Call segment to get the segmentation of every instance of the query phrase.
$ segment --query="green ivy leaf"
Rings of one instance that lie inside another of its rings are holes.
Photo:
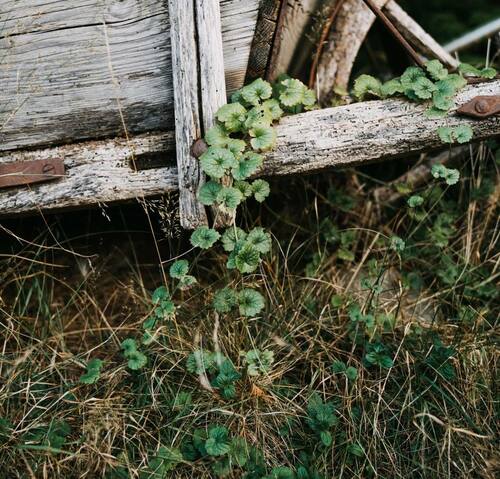
[[[443,143],[447,143],[452,144],[454,141],[452,128],[448,127],[439,127],[437,131],[439,136],[439,137]]]
[[[399,253],[403,252],[405,250],[406,246],[406,245],[405,241],[401,238],[397,236],[392,236],[390,240],[390,245],[391,249]]]
[[[432,98],[433,93],[436,89],[435,84],[425,77],[418,77],[412,85],[412,89],[415,94],[419,99],[424,100]]]
[[[195,374],[199,375],[208,372],[214,372],[216,369],[216,356],[212,353],[208,351],[202,350],[196,350],[188,356],[186,364],[186,368],[191,374]]]
[[[235,139],[231,138],[227,143],[227,149],[231,151],[235,157],[235,158],[239,158],[245,149],[246,145],[245,141],[239,139]]]
[[[128,338],[121,342],[121,348],[125,357],[137,350],[137,345],[135,340],[131,338]]]
[[[225,251],[230,252],[234,250],[237,242],[246,239],[246,234],[241,228],[235,227],[231,227],[226,230],[222,236],[222,244]]]
[[[215,230],[209,228],[205,226],[201,226],[194,231],[191,236],[190,240],[191,244],[195,247],[199,247],[203,249],[207,249],[213,246],[216,241],[220,238],[220,234]]]
[[[102,360],[94,358],[87,363],[86,368],[86,373],[80,376],[79,382],[83,384],[93,384],[99,380],[100,376],[100,371],[103,364]]]
[[[409,66],[405,71],[401,77],[400,81],[401,81],[402,86],[405,90],[409,89],[413,89],[414,84],[420,77],[425,77],[425,73],[423,69],[419,67]]]
[[[425,63],[425,67],[430,76],[436,81],[445,79],[448,75],[448,71],[439,60],[432,60]]]
[[[271,149],[275,146],[276,142],[276,133],[275,129],[271,126],[257,125],[249,131],[250,135],[253,137],[250,142],[251,145],[254,150],[267,151]]]
[[[224,124],[225,129],[229,132],[233,132],[240,131],[244,124],[246,117],[247,111],[244,106],[239,103],[231,103],[222,106],[217,112],[216,116],[219,121]]]
[[[295,479],[295,473],[289,468],[287,467],[282,466],[278,467],[274,467],[271,472],[271,477],[270,475],[269,479]]]
[[[241,191],[241,192],[245,198],[252,196],[253,192],[252,187],[250,183],[246,181],[235,181],[233,186]]]
[[[408,206],[411,208],[415,208],[420,206],[424,203],[424,199],[421,196],[417,195],[412,195],[407,201]]]
[[[212,178],[221,179],[228,169],[235,167],[237,164],[234,154],[228,149],[215,147],[209,147],[207,151],[200,157],[200,164],[203,171]]]
[[[228,132],[223,125],[216,124],[206,132],[205,136],[205,140],[209,146],[222,148],[226,147],[228,143],[231,139]]]
[[[467,76],[484,78],[491,79],[495,77],[497,73],[494,68],[487,68],[479,69],[469,64],[465,63],[461,63],[459,66],[459,71],[462,75]]]
[[[209,431],[208,437],[205,443],[205,448],[208,454],[212,456],[222,456],[226,454],[230,451],[230,442],[228,436],[228,431],[225,427],[219,426],[214,426]]]
[[[191,289],[196,283],[197,285],[197,280],[194,276],[190,275],[185,275],[180,279],[179,284],[179,288],[183,291],[185,291]]]
[[[238,297],[239,311],[242,316],[248,317],[252,317],[257,315],[264,308],[265,304],[264,298],[261,293],[257,291],[252,289],[247,288],[239,291]]]
[[[295,107],[302,104],[304,100],[304,96],[307,89],[305,85],[300,81],[296,79],[288,78],[280,82],[281,86],[283,87],[280,93],[279,98],[280,102],[285,106],[290,108]]]
[[[248,273],[254,272],[258,267],[260,262],[260,257],[259,252],[251,243],[245,243],[236,253],[234,261],[237,269],[243,274]]]
[[[270,98],[272,94],[272,88],[270,84],[262,79],[258,78],[248,85],[241,89],[241,95],[246,102],[250,104],[255,106],[259,104],[262,100],[266,100]]]
[[[263,105],[259,105],[252,108],[248,113],[245,122],[245,129],[249,130],[260,125],[261,126],[270,126],[273,120],[273,117],[270,110]]]
[[[455,136],[457,142],[461,144],[467,143],[471,141],[474,135],[473,131],[471,127],[467,125],[458,125],[454,130],[454,138]]]
[[[396,95],[396,94],[400,94],[404,93],[404,89],[399,78],[398,78],[387,81],[381,86],[380,93],[381,91],[381,96],[385,98]]]
[[[227,313],[231,311],[234,307],[238,305],[238,298],[237,294],[232,288],[227,287],[218,291],[215,295],[213,301],[213,306],[216,311],[220,313]]]
[[[178,260],[173,263],[170,267],[169,272],[171,277],[173,278],[180,279],[187,275],[189,268],[189,262],[186,260]]]
[[[132,370],[138,370],[144,367],[147,363],[147,358],[144,354],[137,350],[129,352],[126,356],[128,360],[128,367]]]
[[[252,188],[255,199],[259,202],[262,202],[269,196],[270,192],[270,187],[268,182],[264,180],[255,180],[252,184]]]
[[[232,169],[232,174],[234,179],[239,180],[244,180],[249,177],[253,175],[262,165],[263,161],[263,156],[257,153],[253,152],[246,152],[239,161],[237,167]]]
[[[217,196],[217,202],[222,205],[226,208],[232,210],[236,209],[243,199],[243,195],[240,190],[233,187],[223,187],[219,192]]]
[[[454,86],[456,92],[464,88],[467,84],[467,80],[461,75],[454,73],[456,74],[451,74],[447,77],[446,81]]]
[[[284,113],[280,106],[278,100],[274,99],[270,99],[268,100],[267,100],[263,103],[263,107],[269,112],[273,121],[276,121],[280,119]]]
[[[165,286],[161,286],[157,288],[156,288],[152,295],[152,301],[155,305],[159,304],[163,301],[170,300],[171,298],[170,294],[168,290]]]
[[[444,112],[443,116],[446,116],[446,114],[450,109],[454,107],[454,102],[452,98],[436,91],[433,95],[433,110],[440,110]]]
[[[382,89],[382,85],[380,81],[372,76],[364,74],[356,78],[354,85],[354,94],[359,100],[363,100],[367,96],[371,95],[372,96],[379,97],[383,96]]]
[[[208,206],[215,204],[217,200],[217,196],[222,188],[222,186],[220,183],[213,181],[209,181],[202,185],[198,193],[198,198],[201,203]]]
[[[259,227],[256,227],[248,233],[246,240],[249,243],[260,253],[263,254],[268,253],[271,249],[271,237],[269,233],[265,232],[263,228]]]
[[[317,101],[316,92],[308,88],[307,87],[304,93],[302,104],[306,107],[306,110],[310,110],[316,107]]]

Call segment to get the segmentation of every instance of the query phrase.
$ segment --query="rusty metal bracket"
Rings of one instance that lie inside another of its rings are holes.
[[[485,119],[500,113],[500,95],[494,95],[492,96],[477,96],[457,109],[457,113],[463,115],[479,119]]]
[[[51,181],[61,178],[65,173],[64,161],[61,159],[50,159],[48,160],[38,160],[17,162],[0,164],[0,188],[4,188],[31,184],[36,183]]]

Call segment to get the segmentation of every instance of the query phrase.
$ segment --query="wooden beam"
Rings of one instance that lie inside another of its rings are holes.
[[[199,74],[198,44],[196,35],[195,0],[169,0],[170,32],[172,51],[172,71],[174,92],[176,145],[179,195],[179,210],[181,226],[186,229],[195,229],[200,226],[208,224],[205,208],[197,199],[197,192],[204,179],[199,163],[193,155],[191,150],[194,142],[202,137],[200,113]]]
[[[314,111],[284,118],[277,128],[278,138],[277,149],[268,155],[258,176],[305,174],[325,169],[350,167],[355,165],[397,158],[443,148],[437,133],[437,127],[467,124],[473,128],[475,141],[500,135],[500,115],[484,120],[474,120],[458,116],[452,112],[448,118],[430,120],[425,115],[426,106],[413,104],[401,99],[366,102]],[[155,195],[177,189],[177,170],[175,165],[134,173],[129,165],[132,151],[139,163],[152,157],[172,157],[175,142],[172,133],[160,133],[136,137],[129,142],[123,139],[90,142],[41,150],[0,154],[0,163],[51,158],[64,158],[68,176],[56,182],[0,191],[0,215],[11,215],[41,210],[55,210]],[[500,95],[500,79],[468,86],[454,98],[458,107],[478,95]]]
[[[1,0],[0,6],[0,151],[34,148],[124,135],[124,124],[131,134],[173,129],[173,94],[168,2],[161,0],[84,0]],[[229,93],[243,86],[252,41],[259,9],[259,0],[220,0],[221,19],[227,89]]]
[[[201,88],[200,102],[202,121],[202,137],[215,123],[217,110],[227,102],[227,97],[224,73],[223,42],[222,43],[220,8],[218,0],[196,0],[196,18],[197,22],[199,65]],[[233,219],[233,215],[228,214],[219,208],[212,208],[217,227],[229,226]]]

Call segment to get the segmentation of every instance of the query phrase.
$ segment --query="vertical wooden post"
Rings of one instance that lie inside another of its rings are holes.
[[[198,32],[199,61],[200,67],[201,101],[203,134],[213,126],[216,120],[216,111],[227,102],[227,95],[226,90],[221,20],[219,0],[196,0],[196,16]],[[212,210],[214,217],[215,228],[229,225],[233,221],[233,216],[215,207]]]
[[[205,179],[198,162],[191,154],[191,148],[194,141],[201,137],[199,82],[199,71],[195,17],[195,0],[169,0],[170,33],[171,37],[173,82],[174,92],[176,145],[179,186],[179,202],[181,226],[186,229],[194,229],[199,226],[208,224],[205,208],[197,199],[197,190]]]

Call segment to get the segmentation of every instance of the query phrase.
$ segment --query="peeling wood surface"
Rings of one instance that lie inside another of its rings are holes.
[[[278,127],[278,149],[267,157],[259,176],[308,173],[329,168],[340,168],[443,148],[436,131],[439,126],[465,124],[473,126],[475,141],[500,135],[500,116],[478,121],[452,115],[446,119],[430,120],[424,116],[425,106],[411,104],[404,100],[396,99],[361,103],[309,112],[283,119]],[[58,157],[65,159],[68,177],[49,184],[0,191],[0,215],[24,213],[41,209],[60,209],[161,194],[177,188],[177,170],[175,165],[134,173],[128,164],[133,150],[138,161],[155,154],[172,157],[174,139],[172,134],[159,133],[153,135],[134,137],[129,144],[124,139],[92,142],[30,152],[7,153],[0,157],[0,162],[43,159]],[[467,86],[455,99],[458,106],[477,96],[500,94],[500,79],[490,82]]]
[[[199,163],[191,153],[193,142],[202,137],[200,110],[202,103],[199,92],[200,84],[199,56],[196,29],[196,0],[169,0],[169,5],[174,96],[176,151],[178,172],[179,200],[179,211],[181,226],[185,229],[193,229],[208,224],[205,208],[197,199],[197,192],[200,185],[204,183],[204,175],[201,170]]]
[[[157,130],[173,129],[173,99],[168,6],[166,0],[2,0],[0,10],[0,84],[0,151],[54,144],[70,143],[78,140],[109,137],[124,134],[124,123],[131,134]],[[226,80],[229,91],[239,88],[243,83],[258,12],[259,0],[221,0],[222,26]]]
[[[0,215],[30,213],[48,209],[55,210],[86,207],[98,204],[151,196],[160,195],[177,188],[177,169],[175,165],[175,139],[172,133],[163,133],[135,137],[129,141],[121,139],[88,142],[39,150],[12,152],[0,157],[0,163],[21,161],[42,160],[60,158],[64,159],[67,174],[63,179],[50,183],[0,190]],[[169,159],[169,165],[157,168],[134,172],[131,166],[133,156],[138,163]]]
[[[401,99],[364,102],[333,108],[318,110],[289,117],[283,119],[278,129],[277,148],[265,161],[265,175],[299,174],[331,167],[341,167],[400,157],[411,154],[443,147],[437,133],[437,128],[441,126],[457,126],[461,124],[468,124],[473,128],[475,141],[500,134],[500,115],[481,121],[477,121],[453,114],[446,118],[438,119],[428,119],[424,114],[428,106],[413,104]],[[495,81],[468,86],[455,97],[456,106],[462,105],[478,95],[500,95],[500,79]]]

